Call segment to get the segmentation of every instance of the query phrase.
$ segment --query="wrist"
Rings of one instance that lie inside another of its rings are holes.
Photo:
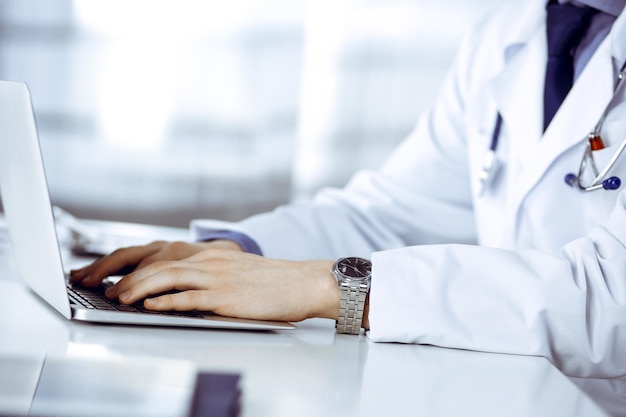
[[[334,261],[305,261],[304,271],[308,275],[315,278],[310,292],[311,306],[309,310],[308,318],[325,318],[337,320],[340,306],[340,293],[335,279],[330,271]]]

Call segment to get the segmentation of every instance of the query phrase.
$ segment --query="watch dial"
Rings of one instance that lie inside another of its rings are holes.
[[[343,274],[351,278],[356,279],[363,279],[371,275],[371,262],[365,259],[353,257],[342,259],[337,266],[338,270]]]

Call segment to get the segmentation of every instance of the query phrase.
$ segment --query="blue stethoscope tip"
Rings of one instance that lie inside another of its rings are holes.
[[[602,183],[602,188],[606,190],[616,190],[621,186],[621,182],[620,178],[615,176],[605,179]],[[566,184],[573,187],[578,183],[578,176],[572,173],[568,173],[564,179]],[[590,189],[599,189],[597,185]]]
[[[620,187],[621,183],[621,182],[620,178],[613,176],[603,181],[602,185],[605,190],[614,190]]]
[[[577,177],[576,175],[572,173],[568,173],[565,177],[565,183],[568,185],[573,187],[576,183],[577,181]]]

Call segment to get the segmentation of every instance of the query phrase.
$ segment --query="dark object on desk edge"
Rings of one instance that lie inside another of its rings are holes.
[[[240,397],[241,391],[239,385],[240,375],[232,373],[220,373],[202,372],[197,375],[196,383],[191,405],[189,417],[235,417],[239,416],[240,410]],[[0,417],[24,417],[23,415],[7,414],[0,413]],[[46,417],[44,416],[33,416],[28,414],[29,417]]]
[[[235,417],[239,415],[240,409],[240,389],[239,385],[240,377],[238,374],[225,373],[199,373],[197,377],[195,389],[190,413],[190,417]]]

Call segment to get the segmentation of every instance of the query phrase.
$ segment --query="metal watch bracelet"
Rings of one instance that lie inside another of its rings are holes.
[[[340,295],[340,307],[338,319],[336,325],[336,329],[337,333],[360,335],[365,303],[369,287],[365,282],[356,287],[351,286],[345,283],[339,283]]]

